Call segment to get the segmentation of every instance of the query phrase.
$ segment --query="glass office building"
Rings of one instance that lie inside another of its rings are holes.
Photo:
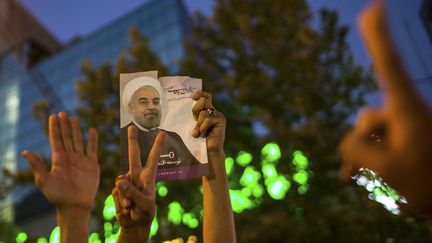
[[[101,28],[95,32],[61,48],[48,48],[43,46],[44,38],[39,36],[31,36],[27,39],[23,38],[11,44],[9,49],[2,50],[2,42],[4,37],[0,34],[0,115],[0,150],[0,165],[12,170],[29,168],[27,162],[21,158],[20,153],[23,149],[50,154],[47,138],[40,123],[34,120],[32,113],[32,107],[34,103],[42,99],[46,99],[55,105],[57,110],[74,111],[78,104],[77,95],[75,89],[75,81],[83,77],[80,64],[82,60],[90,60],[94,67],[104,62],[115,62],[120,52],[129,47],[128,32],[129,27],[136,26],[144,36],[148,38],[150,47],[159,57],[162,63],[174,74],[178,71],[177,61],[184,55],[183,39],[189,32],[190,27],[188,14],[181,0],[154,0],[149,1],[122,17]],[[24,187],[18,189],[14,196],[4,200],[0,206],[1,212],[0,216],[9,220],[15,218],[16,223],[24,222],[48,210],[50,206],[45,203],[37,193],[34,187]],[[32,207],[22,207],[17,211],[12,210],[12,205],[24,205],[30,197],[32,201]],[[12,2],[17,2],[12,0],[6,0]]]

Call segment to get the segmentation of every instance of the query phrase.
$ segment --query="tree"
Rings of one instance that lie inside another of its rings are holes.
[[[342,135],[350,126],[350,119],[364,102],[365,95],[374,90],[375,86],[371,74],[361,66],[355,63],[346,40],[348,28],[339,25],[337,12],[325,9],[320,10],[315,18],[319,25],[313,28],[313,14],[304,0],[243,0],[218,0],[211,18],[196,14],[194,33],[188,44],[187,56],[182,65],[182,73],[204,79],[204,88],[213,94],[216,107],[226,115],[228,123],[226,152],[233,157],[241,150],[251,151],[254,158],[261,158],[259,149],[267,142],[274,141],[281,145],[281,150],[285,152],[281,161],[288,161],[295,150],[302,150],[311,160],[307,193],[303,196],[291,189],[283,200],[276,201],[265,195],[259,206],[244,213],[236,215],[237,234],[240,242],[275,242],[328,241],[334,242],[381,241],[387,239],[423,241],[428,229],[423,220],[409,216],[394,216],[367,198],[367,194],[358,188],[338,184],[339,160],[337,156],[337,145]],[[278,170],[284,173],[289,181],[294,181],[295,168],[288,162],[278,165]],[[258,135],[254,127],[258,124],[265,127],[264,133]],[[254,159],[251,165],[255,168],[259,167],[262,159]],[[238,169],[231,177],[239,179],[243,173]]]

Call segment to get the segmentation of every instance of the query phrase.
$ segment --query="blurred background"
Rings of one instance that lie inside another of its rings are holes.
[[[341,137],[353,123],[357,110],[366,104],[379,106],[380,100],[370,60],[356,30],[356,17],[367,2],[362,0],[343,1],[293,0],[149,0],[145,1],[133,0],[58,1],[52,0],[0,0],[0,144],[0,242],[59,242],[54,209],[34,185],[30,167],[20,155],[23,149],[37,152],[49,163],[50,152],[46,132],[46,119],[51,112],[66,111],[79,117],[84,128],[96,127],[100,134],[101,184],[93,214],[89,242],[115,242],[118,232],[113,201],[109,195],[119,172],[119,73],[158,70],[160,75],[186,75],[203,79],[204,90],[213,93],[215,106],[227,116],[226,165],[229,176],[231,202],[235,215],[238,242],[431,242],[432,236],[425,219],[414,215],[403,208],[403,197],[370,174],[363,174],[350,184],[341,184],[338,180],[339,159],[337,155],[337,145]],[[391,32],[413,82],[427,103],[432,105],[432,5],[430,0],[394,0],[386,5]],[[186,240],[193,234],[202,242],[202,194],[200,178],[183,181],[157,182],[158,212],[152,226],[152,242],[162,242],[180,237]]]

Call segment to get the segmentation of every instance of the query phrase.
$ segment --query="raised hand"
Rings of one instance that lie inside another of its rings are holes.
[[[416,91],[408,76],[392,42],[385,20],[385,14],[383,1],[372,1],[370,6],[362,13],[359,19],[360,31],[372,57],[374,66],[381,81],[381,88],[384,94],[384,103],[381,109],[367,108],[360,114],[355,128],[345,136],[341,144],[340,149],[344,163],[340,171],[342,179],[347,179],[357,172],[359,168],[364,167],[371,169],[407,198],[408,206],[432,216],[432,194],[429,189],[432,179],[432,114]]]
[[[226,121],[222,113],[215,110],[212,103],[212,95],[203,91],[199,91],[191,96],[192,99],[197,101],[192,109],[193,116],[197,122],[193,132],[193,137],[206,137],[209,166],[209,176],[202,178],[203,191],[204,197],[204,215],[203,234],[204,242],[235,242],[235,233],[234,220],[228,190],[229,192],[228,182],[225,167],[225,157],[224,148]]]
[[[23,151],[22,155],[27,159],[32,168],[35,178],[35,183],[41,190],[45,196],[57,209],[57,220],[61,230],[61,242],[87,242],[88,236],[88,222],[91,210],[93,206],[99,183],[99,167],[97,158],[98,136],[96,130],[92,128],[89,131],[89,139],[86,150],[84,150],[84,144],[79,123],[76,118],[69,118],[65,112],[60,112],[57,116],[52,114],[49,118],[49,137],[52,153],[51,169],[49,170],[45,165],[35,154],[28,151]]]
[[[144,168],[142,166],[139,146],[137,136],[137,128],[131,125],[128,129],[128,137],[129,171],[127,175],[119,177],[116,181],[116,185],[112,191],[117,213],[116,215],[121,228],[121,233],[119,238],[119,242],[125,242],[134,241],[147,242],[151,224],[155,215],[156,205],[155,186],[157,167],[163,143],[166,136],[165,132],[160,132],[156,138]]]
[[[49,170],[45,165],[35,154],[28,151],[23,151],[22,155],[27,159],[32,168],[35,178],[35,183],[41,190],[48,200],[58,208],[66,207],[70,206],[91,209],[94,203],[95,198],[99,183],[99,167],[97,159],[97,152],[98,136],[96,130],[92,128],[89,131],[89,141],[86,150],[84,150],[84,144],[78,119],[76,118],[69,118],[66,112],[60,112],[57,116],[52,114],[49,118],[49,137],[52,153],[51,169]]]
[[[195,137],[206,137],[207,141],[207,150],[210,152],[223,152],[223,149],[225,138],[226,120],[222,113],[215,110],[212,101],[212,95],[209,93],[201,91],[198,91],[191,96],[192,99],[197,101],[193,107],[192,112],[194,117],[197,122],[192,134]]]

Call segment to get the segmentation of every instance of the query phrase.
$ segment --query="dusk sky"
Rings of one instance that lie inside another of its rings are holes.
[[[19,0],[48,30],[63,43],[67,42],[77,35],[86,35],[125,14],[146,1],[140,0],[78,0],[70,1],[48,0]],[[349,41],[357,62],[365,65],[369,65],[368,57],[358,36],[355,22],[357,14],[364,6],[367,1],[363,0],[337,1],[333,0],[309,0],[310,5],[314,11],[324,6],[333,9],[339,10],[341,23],[349,26],[350,30]],[[211,15],[214,0],[183,0],[189,12],[200,11],[207,15]]]

